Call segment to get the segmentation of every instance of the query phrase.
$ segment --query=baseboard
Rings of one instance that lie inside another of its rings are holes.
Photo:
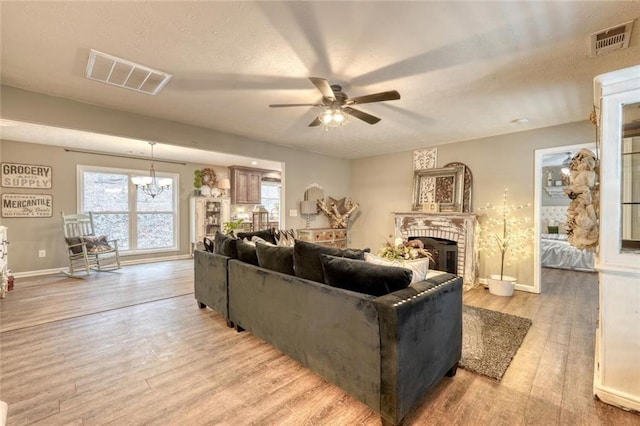
[[[193,257],[189,254],[185,254],[181,255],[167,256],[139,259],[121,260],[121,265],[124,266],[169,261],[189,259]],[[39,276],[56,274],[61,273],[61,271],[67,268],[67,264],[57,268],[28,271],[13,273],[14,278],[21,278]]]
[[[633,395],[603,386],[599,382],[596,377],[594,381],[593,391],[596,397],[603,402],[628,411],[640,412],[640,400],[638,396]]]

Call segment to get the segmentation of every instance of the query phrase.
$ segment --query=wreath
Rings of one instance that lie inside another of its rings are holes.
[[[216,187],[217,179],[217,178],[216,174],[214,170],[210,168],[206,168],[202,169],[201,174],[203,185],[206,185],[213,189],[214,188]]]

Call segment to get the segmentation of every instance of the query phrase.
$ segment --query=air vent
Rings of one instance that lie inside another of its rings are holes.
[[[91,49],[86,70],[86,77],[90,79],[124,88],[151,95],[157,95],[162,88],[170,81],[172,75],[110,55]]]
[[[617,50],[623,49],[628,47],[632,29],[633,20],[598,32],[591,35],[591,56],[594,57],[610,53]]]

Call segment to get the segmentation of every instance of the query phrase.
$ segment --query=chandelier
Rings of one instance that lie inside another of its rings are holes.
[[[141,190],[146,194],[154,198],[164,190],[169,188],[172,182],[172,179],[166,178],[157,179],[153,159],[154,161],[153,148],[156,142],[148,142],[151,146],[151,163],[149,176],[133,176],[131,179],[132,183],[136,186],[136,188]]]

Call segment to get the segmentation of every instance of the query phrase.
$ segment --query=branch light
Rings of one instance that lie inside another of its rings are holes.
[[[321,122],[325,125],[329,127],[338,127],[344,125],[348,120],[347,116],[342,109],[338,108],[333,109],[327,109],[321,114],[319,118]]]
[[[141,189],[144,193],[154,198],[171,186],[172,179],[168,178],[157,178],[154,166],[154,148],[155,142],[148,142],[151,146],[151,163],[149,176],[134,176],[130,179],[137,189]]]

